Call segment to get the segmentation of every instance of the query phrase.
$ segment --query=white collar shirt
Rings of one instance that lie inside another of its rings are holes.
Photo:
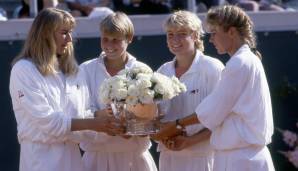
[[[89,103],[88,90],[84,78],[79,71],[76,76],[66,76],[60,72],[46,76],[43,76],[32,62],[28,60],[22,59],[13,66],[10,79],[10,92],[14,111],[17,123],[18,135],[19,142],[25,141],[47,143],[55,143],[64,142],[69,140],[76,141],[76,132],[71,132],[71,118],[82,118],[87,117],[92,113],[86,109]]]
[[[182,93],[170,100],[164,101],[160,104],[160,108],[161,112],[165,114],[164,120],[168,120],[166,121],[182,118],[190,114],[194,113],[196,108],[207,95],[213,90],[220,78],[221,72],[223,70],[224,66],[220,61],[214,58],[204,55],[201,51],[197,50],[196,55],[190,67],[179,79],[183,83],[186,85],[187,91],[184,93]],[[175,76],[175,66],[176,60],[174,57],[173,61],[168,62],[162,65],[157,71],[170,77]],[[208,140],[205,142],[186,149],[182,151],[189,153],[199,153],[203,154],[211,150],[209,144]],[[186,129],[188,135],[192,135],[198,132],[204,128],[202,124],[198,124],[191,126],[187,126]],[[165,150],[164,146],[160,146],[160,150]]]
[[[220,150],[235,149],[253,145],[264,146],[271,142],[271,137],[273,133],[273,123],[271,101],[269,89],[265,73],[260,59],[250,51],[248,45],[243,45],[229,60],[222,74],[222,78],[212,93],[197,107],[196,112],[201,123],[208,128],[212,130],[211,143],[216,149]]]
[[[86,136],[86,141],[82,142],[80,146],[85,151],[111,152],[120,152],[143,151],[148,149],[151,145],[150,141],[148,137],[140,138],[142,137],[134,137],[127,139],[117,136],[110,136],[104,133],[89,132]],[[101,53],[99,57],[87,61],[80,65],[80,67],[84,72],[87,81],[89,92],[91,99],[91,111],[95,112],[98,110],[105,109],[106,105],[102,103],[99,99],[100,95],[99,93],[99,89],[104,80],[111,77],[107,71],[104,62],[105,53]],[[134,66],[141,66],[145,64],[136,60],[137,59],[128,53],[128,60],[126,64],[125,63],[125,68],[130,68]]]

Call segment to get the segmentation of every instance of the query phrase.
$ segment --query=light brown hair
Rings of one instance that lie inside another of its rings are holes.
[[[100,29],[101,33],[105,33],[113,35],[119,35],[119,34],[123,36],[128,40],[130,40],[133,38],[134,32],[134,27],[131,20],[129,18],[125,13],[120,12],[116,12],[109,15],[103,19],[100,24]]]
[[[218,26],[222,27],[224,31],[226,31],[231,27],[235,27],[244,41],[251,49],[255,54],[261,58],[261,56],[260,52],[256,50],[256,37],[254,32],[253,29],[254,26],[252,21],[248,15],[239,7],[232,5],[226,5],[224,6],[220,6],[212,8],[208,11],[206,21],[209,26]]]
[[[59,65],[59,68],[64,74],[69,75],[75,74],[78,70],[78,66],[74,56],[73,47],[73,43],[68,43],[66,52],[58,58],[56,53],[56,49],[57,49],[54,35],[58,28],[65,25],[70,28],[73,28],[75,25],[75,19],[67,12],[59,9],[53,8],[48,8],[41,11],[34,20],[30,29],[22,50],[20,54],[14,59],[12,64],[15,64],[18,60],[23,59],[28,59],[32,61],[36,66],[42,75],[47,75],[52,74],[56,71],[55,66]]]

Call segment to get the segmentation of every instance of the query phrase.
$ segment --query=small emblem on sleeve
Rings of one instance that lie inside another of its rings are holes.
[[[193,94],[199,93],[199,89],[195,89],[191,91],[189,92]]]
[[[20,98],[24,96],[24,93],[20,90],[18,90],[18,97]]]

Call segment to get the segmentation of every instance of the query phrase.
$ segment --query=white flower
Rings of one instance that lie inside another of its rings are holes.
[[[154,91],[158,94],[164,95],[166,90],[166,86],[165,88],[162,84],[156,84],[154,87]]]
[[[136,66],[130,69],[130,73],[135,74],[143,73],[146,74],[152,74],[153,72],[151,68],[146,65],[141,65],[143,66]]]
[[[139,96],[140,93],[135,84],[132,84],[128,86],[128,96],[135,96],[135,97]]]
[[[151,76],[152,75],[144,74],[138,74],[137,77],[137,79],[135,83],[138,88],[141,89],[148,88],[152,86],[152,84],[150,80]]]
[[[150,80],[152,76],[152,73],[139,73],[138,75],[137,73],[136,79],[139,79],[137,80],[142,79]]]
[[[173,81],[168,77],[162,74],[158,73],[154,73],[151,79],[154,84],[155,84],[154,88],[157,97],[162,97],[159,99],[165,100],[170,99],[179,94],[178,91],[176,93],[174,86]]]
[[[163,77],[167,77],[165,75],[158,73],[153,73],[152,78],[151,76],[151,81],[156,83],[157,82],[164,82],[162,80],[166,79]]]
[[[109,103],[110,101],[110,91],[111,87],[109,83],[109,80],[105,79],[101,87],[100,88],[99,92],[100,96],[100,98],[101,102],[105,103]]]
[[[111,92],[111,95],[112,99],[115,99],[119,101],[126,99],[127,95],[127,89],[123,88],[121,89],[116,89]]]
[[[100,91],[101,99],[100,99],[102,103],[105,103],[106,104],[110,102],[109,91],[108,89],[104,89]]]
[[[136,66],[129,69],[125,69],[121,71],[115,76],[105,80],[102,84],[99,92],[100,98],[103,103],[120,102],[124,102],[129,105],[144,104],[151,104],[157,101],[170,99],[182,92],[186,91],[186,87],[175,77],[170,78],[164,75],[159,73],[154,73],[146,64],[141,66]]]
[[[126,84],[127,80],[125,76],[121,75],[117,75],[113,77],[111,77],[110,82],[111,85],[113,90],[125,88],[126,86]]]
[[[179,81],[177,77],[174,76],[170,79],[172,79],[174,85],[175,91],[178,93],[187,91],[186,90],[186,86],[184,84]]]

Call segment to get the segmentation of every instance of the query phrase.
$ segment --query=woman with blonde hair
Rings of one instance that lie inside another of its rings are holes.
[[[139,61],[127,51],[128,45],[132,42],[134,33],[134,27],[131,21],[127,15],[121,12],[117,12],[109,15],[102,20],[100,24],[101,39],[100,42],[103,52],[97,57],[87,61],[80,65],[80,67],[85,73],[88,86],[91,96],[91,110],[96,111],[96,115],[101,116],[108,115],[107,111],[111,108],[99,100],[99,89],[104,80],[116,75],[120,70],[140,66],[149,66]],[[157,169],[149,150],[151,146],[150,140],[148,136],[144,137],[136,136],[129,137],[116,134],[95,133],[85,142],[80,144],[80,146],[85,152],[83,156],[83,160],[87,171],[156,171]]]
[[[171,53],[175,55],[174,59],[162,65],[157,71],[170,77],[175,76],[186,85],[188,91],[172,99],[164,102],[159,105],[161,110],[165,115],[164,120],[168,121],[181,119],[186,114],[193,113],[198,105],[207,95],[211,93],[220,78],[221,72],[225,66],[218,60],[204,54],[203,55],[204,47],[203,41],[202,39],[203,33],[201,21],[196,14],[188,11],[178,11],[169,15],[164,25],[166,33],[168,47]],[[174,171],[179,171],[183,170],[192,171],[212,171],[213,167],[213,149],[209,143],[210,131],[201,124],[194,125],[185,127],[186,135],[180,135],[174,138],[167,137],[163,137],[157,149],[160,151],[159,167],[160,171],[165,171],[169,170]],[[178,126],[181,134],[183,133],[183,128]]]
[[[55,170],[64,171],[84,171],[78,146],[78,142],[82,139],[82,134],[76,131],[86,129],[116,133],[123,130],[113,126],[112,119],[108,117],[92,118],[93,114],[88,110],[89,106],[89,97],[85,80],[78,67],[73,54],[72,35],[71,37],[72,30],[75,25],[75,19],[67,12],[57,9],[49,8],[40,12],[33,22],[26,40],[22,51],[19,56],[14,59],[10,79],[10,92],[13,108],[17,123],[18,134],[18,138],[20,145],[20,171],[51,171]]]
[[[273,171],[274,169],[270,153],[266,145],[270,143],[273,132],[273,122],[271,101],[269,89],[265,73],[260,59],[261,55],[256,49],[255,36],[253,32],[253,24],[249,16],[243,10],[236,6],[221,6],[210,9],[207,14],[207,24],[210,34],[210,42],[213,43],[219,54],[227,54],[231,57],[222,73],[221,79],[213,91],[199,104],[194,113],[175,122],[165,123],[156,138],[167,136],[173,136],[179,132],[176,128],[176,122],[183,126],[200,123],[212,131],[210,141],[215,150],[214,165],[214,171],[220,171],[224,170],[231,171]]]

